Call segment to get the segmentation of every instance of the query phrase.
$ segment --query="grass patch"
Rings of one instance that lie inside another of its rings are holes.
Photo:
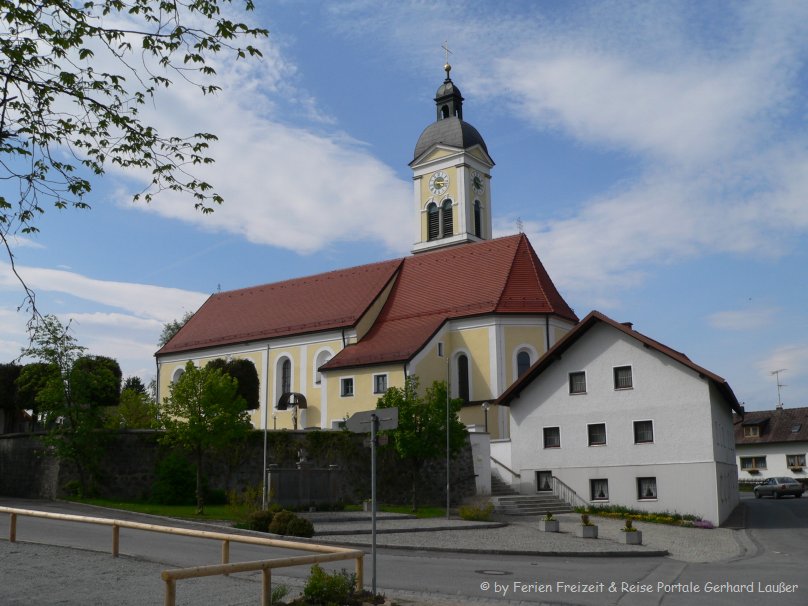
[[[195,505],[165,505],[143,502],[127,502],[92,498],[71,498],[70,501],[126,511],[190,520],[224,520],[236,522],[243,518],[243,514],[234,510],[233,506],[225,505],[206,505],[204,515],[197,515]]]

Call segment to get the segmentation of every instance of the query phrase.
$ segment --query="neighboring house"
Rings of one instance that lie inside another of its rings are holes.
[[[436,94],[436,119],[419,137],[412,162],[415,207],[413,256],[212,295],[177,334],[157,352],[158,400],[168,396],[170,384],[180,376],[187,361],[203,364],[217,357],[247,358],[255,364],[260,380],[260,409],[253,413],[252,422],[258,428],[333,428],[354,412],[372,409],[389,386],[402,386],[407,376],[418,375],[423,390],[434,381],[449,381],[452,395],[466,401],[460,419],[480,429],[486,421],[492,438],[507,438],[509,427],[508,408],[485,408],[579,320],[558,292],[526,236],[520,234],[491,240],[491,202],[490,171],[494,163],[479,132],[462,119],[462,96],[449,77],[448,65],[446,78]],[[294,392],[306,398],[306,410],[279,409],[278,402]],[[367,220],[383,220],[384,195],[380,196],[380,215]]]
[[[743,411],[726,380],[692,362],[688,357],[594,310],[542,357],[539,361],[501,396],[497,403],[511,407],[511,469],[520,477],[513,482],[523,494],[552,489],[555,477],[576,492],[583,502],[592,505],[618,505],[646,511],[663,511],[696,515],[719,525],[738,503],[737,480],[732,413]]]
[[[808,407],[788,409],[782,408],[764,411],[751,411],[735,417],[735,443],[740,482],[759,482],[767,478],[784,476],[796,478],[804,483],[808,481],[806,458],[808,451]]]

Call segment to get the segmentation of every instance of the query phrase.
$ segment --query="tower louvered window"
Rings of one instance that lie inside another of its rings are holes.
[[[438,206],[434,203],[430,203],[427,208],[428,228],[428,240],[434,240],[440,238],[440,214]]]
[[[445,238],[453,235],[453,220],[452,201],[448,199],[442,203],[442,215],[441,219],[442,227],[442,233],[441,237]]]
[[[482,236],[482,216],[481,205],[479,200],[475,200],[474,205],[474,233],[476,237],[481,238]]]

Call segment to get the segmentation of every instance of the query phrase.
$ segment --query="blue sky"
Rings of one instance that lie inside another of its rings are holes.
[[[496,236],[516,233],[519,220],[559,289],[581,318],[594,308],[678,350],[727,380],[748,409],[774,408],[778,396],[773,370],[779,370],[785,406],[808,406],[808,39],[808,4],[785,2],[367,2],[263,2],[249,18],[270,30],[261,63],[219,63],[221,93],[203,98],[179,83],[158,97],[150,118],[170,133],[216,132],[215,164],[203,174],[227,200],[212,216],[197,213],[191,201],[164,194],[150,205],[130,202],[144,176],[112,171],[94,183],[90,211],[47,211],[37,235],[16,238],[17,262],[42,311],[72,320],[75,337],[92,352],[117,358],[126,374],[152,378],[157,337],[162,324],[198,307],[211,292],[249,286],[409,254],[413,218],[410,162],[417,136],[435,117],[433,96],[443,79],[444,40],[451,49],[452,78],[465,97],[463,117],[481,132],[495,161],[491,185]],[[25,344],[25,313],[15,311],[23,296],[3,259],[0,265],[0,360],[11,361]]]

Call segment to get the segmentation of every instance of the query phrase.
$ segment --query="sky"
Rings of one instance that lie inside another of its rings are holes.
[[[561,294],[581,318],[594,308],[679,351],[725,379],[748,410],[773,409],[778,400],[777,370],[785,407],[808,406],[808,49],[807,2],[529,2],[365,0],[329,2],[264,0],[246,19],[269,30],[261,61],[217,61],[219,94],[203,96],[180,80],[159,94],[144,115],[167,134],[215,133],[219,138],[210,151],[217,161],[200,173],[226,200],[213,214],[200,214],[188,198],[164,192],[150,204],[131,202],[145,175],[111,170],[93,181],[89,210],[46,210],[38,234],[12,237],[18,270],[35,295],[39,309],[70,323],[74,337],[92,353],[117,358],[125,376],[154,377],[158,336],[164,324],[200,307],[209,294],[409,255],[414,217],[410,160],[419,135],[435,118],[434,94],[444,77],[447,44],[452,78],[464,96],[464,119],[480,131],[496,164],[490,182],[495,237],[525,231]],[[0,259],[0,362],[16,360],[27,341],[23,293],[4,256]]]

